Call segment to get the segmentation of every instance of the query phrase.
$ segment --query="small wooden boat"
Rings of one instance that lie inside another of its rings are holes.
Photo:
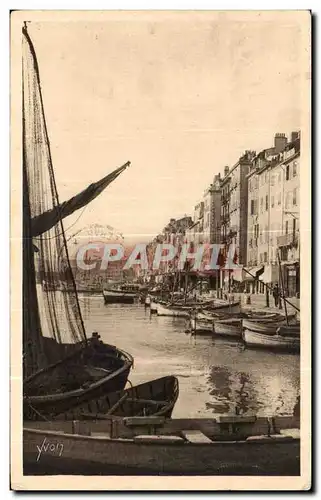
[[[135,292],[119,289],[104,289],[103,291],[103,295],[105,304],[114,303],[134,303],[136,298],[137,298],[137,293]]]
[[[158,302],[157,305],[157,314],[160,316],[166,316],[179,317],[188,318],[190,314],[191,308],[191,306],[177,305],[166,304]]]
[[[261,333],[267,335],[275,335],[277,328],[282,327],[280,326],[286,325],[286,321],[284,317],[281,317],[277,319],[249,319],[243,319],[243,328],[254,332]]]
[[[282,416],[273,418],[237,415],[223,415],[210,419],[166,419],[162,417],[151,417],[113,418],[109,420],[88,422],[70,421],[48,422],[32,422],[25,424],[23,432],[23,466],[25,475],[55,474],[74,475],[144,475],[148,474],[163,475],[266,475],[289,476],[300,475],[300,423],[298,417]]]
[[[288,352],[300,352],[300,338],[291,336],[287,337],[283,335],[273,334],[265,334],[256,332],[245,328],[243,331],[243,339],[246,346],[251,347],[262,348],[270,350],[276,350]]]
[[[222,313],[237,314],[241,313],[241,306],[239,301],[230,302],[223,300],[215,299],[215,301],[211,304],[203,306],[204,309],[209,313],[215,313],[217,314]]]
[[[277,329],[277,334],[282,336],[289,337],[300,337],[300,323],[299,323],[295,325],[286,325],[282,326]]]
[[[231,337],[240,338],[242,337],[242,318],[228,318],[230,319],[214,320],[214,329],[215,335]]]
[[[179,394],[179,386],[178,379],[173,376],[165,376],[124,390],[112,393],[108,393],[98,399],[94,399],[76,407],[70,411],[58,415],[54,420],[102,420],[110,418],[114,416],[121,417],[146,416],[163,416],[170,418]]]
[[[190,329],[195,333],[204,333],[209,334],[214,333],[214,325],[213,320],[202,319],[198,319],[195,315],[194,317],[190,317]]]
[[[97,341],[89,341],[87,348],[77,344],[57,344],[53,339],[43,338],[44,350],[54,358],[55,350],[63,350],[65,354],[64,361],[55,362],[47,369],[38,372],[24,381],[23,415],[27,419],[38,419],[59,414],[85,401],[91,400],[109,392],[121,390],[125,387],[130,370],[133,364],[133,358],[127,353],[113,346]]]

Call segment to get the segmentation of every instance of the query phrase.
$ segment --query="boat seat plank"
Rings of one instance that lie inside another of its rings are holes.
[[[295,439],[299,439],[300,437],[300,429],[296,428],[292,429],[286,429],[280,430],[280,434],[282,435],[291,437]]]
[[[133,438],[134,442],[143,443],[148,443],[152,444],[156,443],[169,444],[175,444],[179,443],[183,444],[185,442],[183,438],[179,436],[165,435],[138,435]]]
[[[154,405],[167,405],[168,403],[168,401],[155,400],[138,398],[128,398],[127,402],[138,403]]]
[[[212,444],[214,442],[199,430],[182,430],[181,433],[185,439],[192,443]]]
[[[141,426],[152,425],[150,426],[157,425],[163,425],[165,421],[165,417],[154,417],[150,416],[152,417],[126,417],[124,418],[124,422],[126,426],[138,426],[143,425]]]
[[[234,424],[238,423],[239,424],[243,423],[245,424],[250,423],[254,423],[256,420],[256,416],[236,415],[220,415],[215,417],[218,424]]]

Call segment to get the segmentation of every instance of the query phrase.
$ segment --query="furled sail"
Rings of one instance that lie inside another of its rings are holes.
[[[93,200],[111,183],[131,164],[128,161],[127,163],[106,176],[99,181],[90,185],[84,190],[67,201],[60,204],[60,205],[37,216],[32,219],[32,236],[35,237],[49,230],[60,220],[70,215],[77,210],[83,207]]]

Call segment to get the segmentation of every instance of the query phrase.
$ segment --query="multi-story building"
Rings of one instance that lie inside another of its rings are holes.
[[[252,161],[255,155],[253,151],[247,150],[239,159],[231,169],[225,167],[221,188],[222,188],[221,203],[221,242],[225,247],[226,253],[231,245],[235,246],[236,252],[236,262],[240,265],[246,265],[247,241],[248,181],[247,176]],[[221,283],[228,284],[230,289],[231,277],[236,281],[242,281],[242,273],[235,271],[232,273],[222,270],[221,273]]]
[[[194,208],[193,219],[191,225],[186,229],[185,234],[185,242],[188,243],[200,244],[203,243],[203,236],[204,214],[204,201],[200,201]]]
[[[291,142],[288,144],[285,134],[276,134],[274,140],[274,147],[262,151],[253,159],[248,178],[248,214],[247,255],[247,266],[252,275],[256,276],[261,273],[260,278],[261,284],[249,276],[245,278],[248,283],[252,282],[252,287],[248,286],[253,292],[264,291],[264,283],[271,285],[278,283],[280,278],[278,261],[279,247],[281,248],[281,260],[285,262],[289,259],[294,262],[299,258],[294,250],[295,246],[292,240],[297,241],[298,216],[292,212],[298,205],[299,180],[298,171],[298,161],[300,145],[298,133],[292,133]],[[293,282],[290,277],[289,293],[293,294]],[[295,269],[291,267],[289,276],[297,276]],[[293,234],[293,238],[287,234]]]
[[[281,234],[276,237],[276,243],[280,256],[284,288],[287,295],[292,296],[300,293],[300,247],[299,243],[300,231],[300,139],[300,133],[292,133],[291,143],[287,147],[282,156],[280,166],[283,171],[283,193],[284,207],[281,228]]]
[[[220,243],[221,210],[221,178],[220,174],[217,175],[215,175],[213,183],[205,190],[203,198],[204,204],[204,213],[203,236],[203,243],[218,244]]]

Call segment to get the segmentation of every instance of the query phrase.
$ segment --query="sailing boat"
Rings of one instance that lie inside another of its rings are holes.
[[[69,260],[68,249],[62,220],[87,204],[97,196],[128,167],[129,161],[124,165],[64,203],[59,202],[44,111],[38,65],[35,50],[25,25],[22,30],[22,44],[23,58],[22,62],[23,164],[23,367],[24,419],[45,418],[49,415],[54,415],[106,393],[124,389],[133,361],[130,355],[114,346],[101,342],[96,331],[91,340],[87,337],[78,299],[75,283]],[[57,281],[67,289],[69,293],[57,293]]]

